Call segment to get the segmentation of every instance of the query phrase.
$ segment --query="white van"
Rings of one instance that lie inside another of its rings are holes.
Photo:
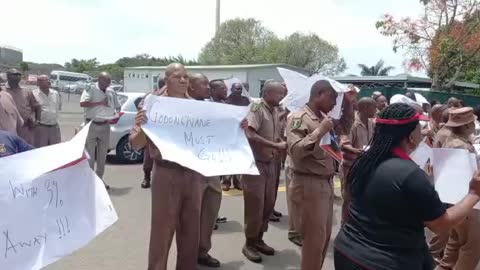
[[[70,86],[76,84],[81,85],[85,85],[91,82],[92,81],[92,77],[86,74],[80,73],[71,72],[54,70],[50,73],[50,79],[52,88],[59,90],[61,90],[67,86],[72,87]]]

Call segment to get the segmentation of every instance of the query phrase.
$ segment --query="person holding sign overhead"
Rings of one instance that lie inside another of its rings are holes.
[[[196,269],[197,265],[200,230],[201,198],[200,187],[203,176],[192,170],[175,163],[162,159],[161,151],[146,136],[141,127],[147,121],[146,110],[141,110],[137,114],[134,126],[130,135],[130,144],[136,149],[141,149],[149,146],[149,151],[154,161],[154,167],[152,177],[152,212],[148,270],[166,270],[169,251],[173,237],[176,231],[177,251],[176,270],[189,270]],[[189,81],[185,67],[178,63],[172,63],[165,69],[166,90],[161,95],[167,97],[189,99],[188,93]]]
[[[292,162],[293,178],[290,183],[289,192],[291,197],[292,205],[300,216],[294,218],[295,226],[300,232],[303,238],[301,270],[314,270],[321,269],[325,258],[332,229],[334,194],[333,179],[336,169],[336,160],[321,147],[320,142],[325,135],[332,134],[334,127],[340,135],[348,134],[353,122],[353,103],[356,98],[356,91],[347,92],[344,97],[343,112],[340,121],[334,121],[326,115],[336,106],[337,93],[327,80],[319,80],[312,85],[308,103],[301,110],[294,112],[287,124],[287,135],[288,149]]]
[[[476,203],[480,202],[480,172],[476,172],[471,181],[468,193],[463,200],[447,210],[431,182],[429,177],[409,156],[422,141],[420,119],[421,115],[410,105],[402,103],[396,103],[389,106],[378,115],[374,135],[369,149],[357,159],[346,179],[351,183],[351,203],[349,209],[349,217],[337,236],[335,242],[334,258],[335,268],[345,270],[367,270],[371,269],[394,270],[431,270],[434,266],[425,241],[424,226],[437,233],[447,231],[467,217]],[[463,270],[468,268],[454,268]]]
[[[442,257],[438,264],[437,270],[457,269],[462,270],[476,269],[475,268],[480,260],[480,216],[478,211],[470,211],[468,217],[454,227],[452,229]],[[451,129],[451,134],[446,139],[443,148],[467,149],[470,153],[477,155],[476,151],[470,140],[475,131],[475,120],[478,118],[474,115],[473,108],[469,107],[463,107],[450,111],[449,120],[445,125]]]
[[[279,140],[279,123],[277,107],[283,96],[285,89],[281,83],[272,80],[267,82],[264,87],[263,98],[260,102],[252,104],[250,111],[247,117],[248,123],[248,129],[246,129],[246,135],[249,141],[260,175],[244,175],[242,179],[243,183],[244,193],[245,229],[246,242],[241,252],[251,261],[258,263],[262,261],[262,257],[259,253],[270,256],[274,255],[275,251],[265,243],[263,237],[268,228],[269,219],[273,211],[275,205],[276,183],[276,159],[286,148],[286,143]]]
[[[211,240],[212,235],[217,218],[220,209],[222,197],[222,190],[219,176],[209,177],[202,176],[200,187],[201,201],[200,232],[200,237],[198,257],[198,264],[210,267],[220,267],[220,262],[216,259],[210,256],[209,253],[212,245]],[[189,88],[188,93],[194,100],[204,101],[210,98],[210,90],[208,78],[203,74],[198,73],[196,74],[189,75]]]

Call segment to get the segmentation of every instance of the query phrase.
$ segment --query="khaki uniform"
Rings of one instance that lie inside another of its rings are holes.
[[[62,105],[61,97],[56,90],[50,89],[48,95],[39,89],[34,89],[33,94],[39,104],[41,108],[41,115],[39,124],[35,128],[35,147],[42,147],[51,145],[56,144],[61,142],[61,136],[60,129],[58,123],[58,115]]]
[[[200,193],[202,182],[206,178],[194,171],[175,163],[163,160],[160,151],[145,135],[139,126],[135,126],[132,131],[132,135],[138,135],[130,138],[149,148],[148,150],[154,162],[154,166],[152,176],[152,212],[148,270],[166,270],[169,251],[174,234],[176,234],[177,250],[177,257],[176,270],[189,270],[196,269],[198,254],[200,233],[201,197]],[[168,96],[168,89],[161,95]]]
[[[450,128],[445,126],[441,128],[440,128],[436,135],[436,137],[433,143],[433,147],[436,148],[440,148],[444,147],[445,142],[449,136],[451,136],[452,133]]]
[[[31,145],[34,145],[34,127],[35,119],[33,114],[35,110],[39,105],[34,96],[32,91],[22,88],[18,89],[11,89],[7,84],[6,90],[12,97],[16,105],[17,109],[21,116],[24,121],[23,126],[17,126],[17,131],[18,135]]]
[[[252,150],[260,175],[244,175],[242,179],[244,198],[245,226],[245,234],[247,239],[259,239],[261,240],[263,233],[267,231],[269,219],[273,211],[275,205],[276,193],[275,186],[276,188],[277,171],[276,162],[277,150],[260,145],[254,142],[250,142]],[[276,108],[271,108],[263,99],[259,102],[252,105],[251,110],[247,116],[249,127],[255,130],[258,135],[273,142],[277,141],[279,124],[278,117],[278,112]]]
[[[290,193],[290,184],[293,177],[293,172],[291,168],[291,159],[288,153],[286,158],[285,165],[285,179],[287,206],[289,218],[288,227],[288,238],[292,238],[300,236],[300,234],[296,228],[295,225],[295,220],[300,220],[301,218],[292,206],[292,203]]]
[[[23,126],[24,122],[18,110],[13,99],[10,94],[5,91],[0,91],[0,130],[7,131],[16,135],[19,127]]]
[[[108,106],[102,106],[88,107],[84,108],[85,112],[84,116],[87,123],[92,121],[92,124],[88,133],[86,141],[86,149],[91,158],[89,160],[90,167],[95,170],[95,161],[96,163],[96,173],[99,178],[103,179],[110,138],[110,126],[109,121],[119,116],[116,111],[120,109],[120,105],[116,94],[112,89],[108,88],[104,91],[100,90],[96,84],[95,85],[91,85],[84,90],[80,99],[80,102],[101,102],[107,99],[108,101]]]
[[[460,270],[472,270],[476,268],[480,260],[480,212],[472,210],[466,219],[452,229],[442,257],[436,269],[441,270],[455,269]],[[460,137],[452,133],[445,141],[443,148],[451,148],[466,149],[473,153],[477,154],[474,147],[469,140]]]
[[[351,145],[353,148],[360,149],[364,149],[364,147],[368,145],[374,133],[374,129],[375,125],[373,119],[368,119],[367,126],[362,122],[358,113],[357,112],[352,128],[346,141],[342,141],[342,145],[345,144]],[[341,165],[342,181],[342,195],[343,199],[342,210],[342,224],[348,216],[348,209],[350,201],[349,187],[346,182],[346,178],[354,162],[358,156],[356,154],[344,152],[343,155],[343,161]]]
[[[293,207],[301,218],[294,220],[296,229],[300,230],[303,238],[302,255],[302,270],[321,270],[326,254],[331,234],[332,227],[334,195],[333,178],[335,171],[336,161],[323,150],[320,145],[321,135],[317,129],[324,117],[316,115],[307,105],[304,108],[294,113],[287,123],[287,137],[288,149],[292,162],[293,178],[290,183],[290,194]],[[350,129],[353,118],[353,113],[350,108],[345,107],[341,121],[342,125],[336,125],[337,130],[343,135]]]
[[[202,180],[200,186],[200,193],[202,197],[201,208],[200,231],[199,253],[199,257],[205,257],[209,252],[212,246],[211,241],[212,234],[220,208],[222,199],[222,192],[220,180],[220,177],[206,177],[202,176]]]

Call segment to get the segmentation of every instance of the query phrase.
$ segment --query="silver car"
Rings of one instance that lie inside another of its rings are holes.
[[[110,151],[115,150],[117,160],[124,163],[135,163],[143,160],[143,150],[137,151],[133,150],[128,140],[129,133],[134,124],[137,111],[137,107],[145,93],[118,93],[117,95],[121,105],[121,110],[118,118],[112,121],[111,124],[110,144],[109,149]]]

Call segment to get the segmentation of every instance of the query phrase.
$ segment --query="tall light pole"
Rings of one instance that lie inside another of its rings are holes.
[[[220,24],[220,15],[221,5],[220,0],[216,0],[216,26],[215,31],[217,32],[219,28]]]

